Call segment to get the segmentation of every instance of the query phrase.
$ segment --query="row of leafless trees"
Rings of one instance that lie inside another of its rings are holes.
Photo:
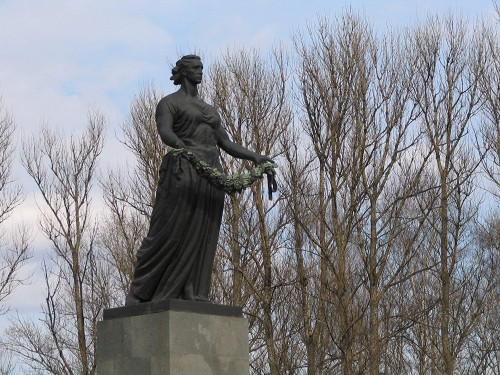
[[[202,91],[206,100],[218,108],[224,126],[235,141],[274,158],[279,165],[280,192],[276,200],[267,201],[261,183],[240,195],[228,196],[213,278],[212,298],[218,303],[242,306],[250,325],[251,373],[276,375],[371,374],[500,374],[500,216],[495,206],[500,190],[500,41],[495,26],[485,22],[467,23],[457,17],[432,18],[414,27],[378,35],[365,20],[350,11],[333,20],[322,19],[294,38],[292,49],[278,48],[268,55],[255,51],[229,51],[212,64]],[[162,155],[166,152],[156,133],[154,109],[162,94],[148,86],[133,99],[128,120],[123,126],[123,142],[137,163],[97,176],[97,167],[105,136],[104,116],[91,111],[86,132],[69,140],[46,128],[22,145],[23,164],[41,192],[41,229],[52,244],[52,257],[45,260],[46,297],[41,322],[19,319],[9,328],[3,344],[32,374],[95,374],[95,328],[103,309],[122,304],[132,276],[134,254],[147,230]],[[1,263],[0,303],[18,281],[16,271],[29,254],[25,233]],[[1,221],[20,200],[19,190],[11,189],[7,195],[0,169]],[[249,163],[221,155],[227,173],[240,173],[250,167]],[[92,191],[102,192],[108,210],[102,216],[92,210]],[[8,146],[14,123],[5,115],[0,133]]]

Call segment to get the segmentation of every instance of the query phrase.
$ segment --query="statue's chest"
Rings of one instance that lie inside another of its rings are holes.
[[[210,125],[214,127],[220,123],[220,117],[216,110],[211,106],[201,101],[192,102],[190,105],[184,107],[181,112],[179,120],[182,122],[187,120],[188,122],[196,124],[205,123]]]

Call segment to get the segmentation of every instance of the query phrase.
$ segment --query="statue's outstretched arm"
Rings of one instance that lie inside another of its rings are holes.
[[[262,164],[266,162],[274,162],[266,156],[253,152],[242,146],[230,140],[229,136],[223,127],[219,125],[216,130],[216,132],[218,139],[218,143],[219,147],[230,155],[237,158],[250,160],[257,164]]]

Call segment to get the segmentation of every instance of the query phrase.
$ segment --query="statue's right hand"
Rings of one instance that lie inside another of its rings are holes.
[[[254,161],[256,165],[260,165],[269,162],[274,164],[274,161],[270,158],[264,155],[260,155],[256,156]]]

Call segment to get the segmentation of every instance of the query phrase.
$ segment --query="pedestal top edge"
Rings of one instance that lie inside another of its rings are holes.
[[[103,313],[103,320],[106,320],[133,316],[150,314],[168,311],[186,312],[213,315],[236,317],[242,317],[242,308],[240,307],[230,306],[201,302],[172,299],[162,301],[142,303],[134,305],[127,306],[109,309],[105,309]]]

